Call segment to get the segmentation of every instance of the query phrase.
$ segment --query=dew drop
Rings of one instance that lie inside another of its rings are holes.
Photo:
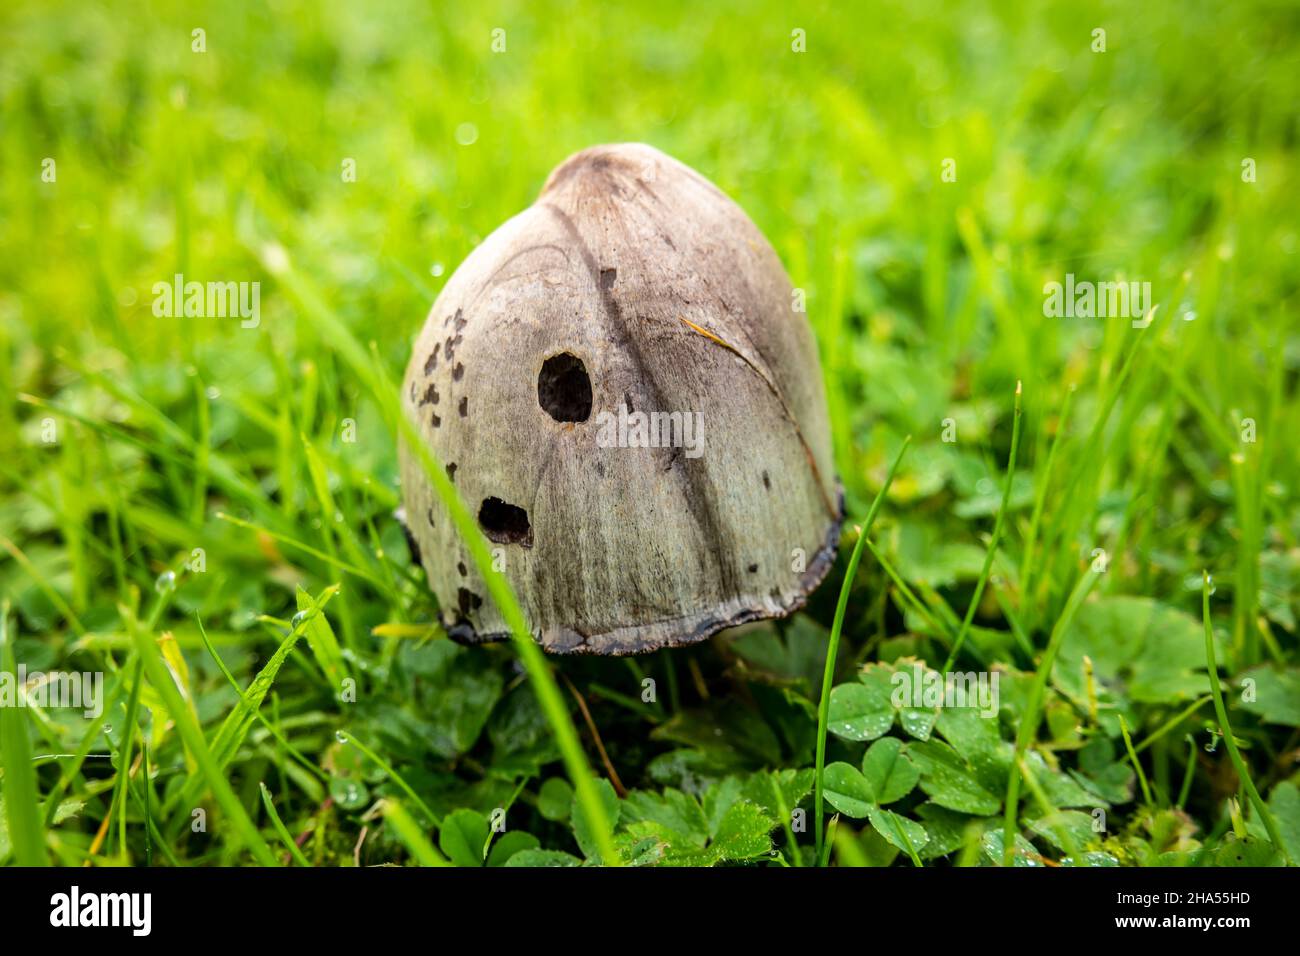
[[[347,734],[341,730],[335,732],[335,739],[340,743],[347,744],[349,741]]]
[[[479,132],[475,124],[468,122],[464,122],[459,125],[455,132],[456,141],[463,146],[473,145],[478,139]]]
[[[165,594],[174,591],[176,587],[176,573],[170,569],[160,574],[155,581],[155,589],[160,594]]]
[[[445,267],[443,263],[439,262],[434,262],[430,269],[430,274],[435,277],[441,277],[445,271]]]
[[[304,622],[306,621],[309,613],[307,610],[301,610],[294,614],[290,621],[291,627],[296,628]]]

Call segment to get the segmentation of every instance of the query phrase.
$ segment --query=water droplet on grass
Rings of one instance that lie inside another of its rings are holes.
[[[455,137],[458,143],[463,146],[473,145],[477,141],[479,133],[475,124],[468,122],[459,124],[455,132]]]
[[[170,569],[160,574],[155,582],[155,589],[160,594],[168,593],[175,590],[176,586],[176,573]]]

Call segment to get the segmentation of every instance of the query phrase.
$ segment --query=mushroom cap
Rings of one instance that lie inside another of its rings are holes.
[[[724,627],[787,614],[801,606],[833,562],[842,516],[842,493],[834,472],[825,396],[814,336],[773,247],[739,207],[699,173],[646,144],[595,146],[573,155],[552,172],[536,202],[485,238],[450,277],[417,338],[403,384],[403,406],[477,518],[539,644],[551,652],[630,654],[699,642]],[[415,455],[399,448],[404,501],[411,533],[452,637],[470,643],[507,638],[506,624]]]

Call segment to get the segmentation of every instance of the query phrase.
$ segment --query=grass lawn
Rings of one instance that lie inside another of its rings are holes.
[[[1300,7],[1282,3],[832,3],[438,4],[78,4],[10,2],[0,14],[0,663],[0,709],[0,862],[75,865],[894,865],[1275,865],[1300,860],[1300,449],[1300,181]],[[535,199],[552,167],[593,143],[646,141],[703,173],[742,206],[774,246],[805,303],[819,346],[847,519],[836,565],[802,612],[639,658],[549,657],[526,641],[467,648],[451,642],[398,522],[398,390],[414,339],[440,289],[476,244]],[[157,288],[185,281],[259,284],[255,317],[159,315]],[[1077,290],[1133,282],[1129,314],[1097,316]],[[66,675],[99,675],[98,707],[58,707],[55,692]],[[954,673],[997,696],[986,703],[942,699]],[[935,692],[900,702],[901,685]]]

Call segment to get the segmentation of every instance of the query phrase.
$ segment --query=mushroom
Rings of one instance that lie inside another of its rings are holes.
[[[403,406],[476,517],[542,648],[561,653],[632,654],[698,642],[729,626],[786,615],[801,606],[833,563],[842,517],[842,491],[834,472],[827,409],[814,336],[774,249],[740,208],[702,175],[645,144],[593,146],[570,157],[551,173],[536,203],[492,232],[448,279],[416,341],[403,385]],[[416,456],[400,449],[405,510],[423,567],[452,637],[468,644],[505,638],[507,628]]]

